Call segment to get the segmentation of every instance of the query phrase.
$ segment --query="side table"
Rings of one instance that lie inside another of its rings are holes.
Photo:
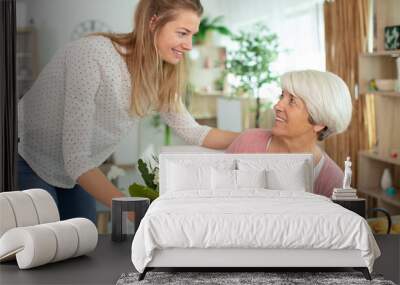
[[[333,202],[340,205],[345,208],[356,213],[360,215],[361,217],[366,218],[366,200],[362,198],[358,198],[356,199],[340,200],[336,200],[332,199],[332,203]]]
[[[136,197],[121,197],[119,198],[113,198],[112,201],[112,236],[111,234],[112,241],[122,241],[126,239],[126,220],[123,220],[124,212],[135,212],[134,233],[135,233],[150,204],[150,200],[148,198]]]

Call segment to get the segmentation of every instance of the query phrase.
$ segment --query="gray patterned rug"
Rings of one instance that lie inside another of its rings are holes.
[[[382,276],[372,275],[373,281],[366,280],[360,272],[148,272],[144,280],[138,281],[139,273],[134,273],[122,274],[116,285],[131,285],[138,284],[142,285],[149,284],[155,284],[159,285],[168,284],[174,285],[199,284],[227,285],[266,284],[292,285],[303,284],[327,284],[331,285],[335,284],[342,285],[364,284],[395,285],[392,281],[384,280]]]

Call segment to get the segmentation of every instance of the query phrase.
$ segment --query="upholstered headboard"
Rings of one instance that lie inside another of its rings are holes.
[[[219,187],[228,190],[237,190],[241,187],[243,188],[260,187],[273,190],[288,190],[313,192],[313,163],[312,154],[239,154],[187,152],[181,151],[173,151],[160,153],[160,195],[170,191],[183,191],[187,189],[196,190],[214,190]]]

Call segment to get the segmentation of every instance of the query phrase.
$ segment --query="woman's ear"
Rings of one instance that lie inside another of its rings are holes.
[[[149,23],[149,27],[151,32],[155,32],[154,31],[156,25],[157,19],[158,21],[158,16],[154,14],[151,18]]]
[[[314,126],[313,124],[313,128],[316,133],[317,133],[325,129],[327,127],[323,125],[319,125],[315,124]]]

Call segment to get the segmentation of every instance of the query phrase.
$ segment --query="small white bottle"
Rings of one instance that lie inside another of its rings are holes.
[[[384,192],[387,188],[392,187],[392,179],[389,168],[385,168],[382,175],[381,180],[380,186]]]

